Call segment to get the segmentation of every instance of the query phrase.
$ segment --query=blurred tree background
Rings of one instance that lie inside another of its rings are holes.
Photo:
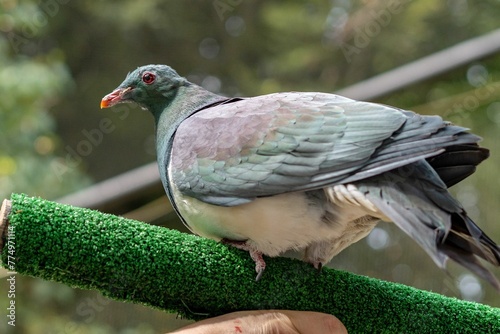
[[[391,0],[276,1],[272,0],[144,1],[1,0],[0,5],[0,193],[6,199],[12,191],[54,199],[155,160],[153,122],[148,113],[134,107],[99,111],[99,100],[118,85],[130,70],[148,63],[169,64],[182,75],[212,91],[227,95],[251,96],[287,90],[332,92],[498,28],[500,12],[499,0],[471,1]],[[377,101],[427,114],[438,114],[453,122],[470,128],[484,138],[483,145],[491,149],[491,158],[480,166],[477,173],[452,189],[470,214],[494,240],[499,241],[500,191],[500,54],[496,54],[379,98]],[[141,306],[111,301],[91,291],[81,291],[59,284],[26,277],[17,277],[16,303],[18,315],[15,329],[7,325],[4,315],[0,323],[0,332],[39,333],[151,333],[173,329],[181,325],[173,316]],[[499,293],[457,266],[449,264],[450,276],[439,270],[419,247],[394,226],[382,223],[369,237],[346,250],[331,262],[333,267],[500,307]],[[113,131],[93,138],[103,119],[110,119]],[[0,287],[0,310],[7,307],[7,282],[3,278]],[[163,222],[169,227],[175,222]]]

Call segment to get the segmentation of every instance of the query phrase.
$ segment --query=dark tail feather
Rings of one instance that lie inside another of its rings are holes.
[[[448,147],[443,153],[427,159],[428,162],[433,168],[448,187],[451,187],[474,173],[478,164],[489,157],[489,150],[478,146],[477,144],[465,144]]]
[[[477,257],[470,253],[460,248],[452,246],[449,242],[445,242],[439,249],[444,253],[450,258],[466,268],[477,274],[491,284],[496,290],[500,292],[500,283],[496,277],[478,261]]]
[[[440,267],[444,268],[446,259],[450,258],[472,271],[487,281],[500,292],[500,283],[490,271],[481,264],[480,258],[496,266],[500,266],[500,247],[487,236],[466,214],[462,207],[448,192],[445,185],[431,166],[424,161],[420,161],[411,165],[412,173],[403,181],[394,182],[394,177],[387,173],[360,182],[357,186],[373,204],[422,247]],[[396,170],[391,172],[403,176],[403,171]]]
[[[500,291],[500,283],[490,271],[483,267],[474,255],[478,256],[490,263],[496,266],[500,266],[500,248],[470,219],[467,216],[463,217],[457,214],[452,214],[452,225],[450,231],[441,244],[438,244],[438,249],[458,263],[479,275],[493,286]],[[427,159],[428,162],[440,177],[447,187],[455,185],[475,172],[477,165],[489,157],[489,150],[481,147],[476,144],[468,144],[448,147],[445,152],[437,156]]]
[[[500,283],[492,273],[488,270],[478,261],[477,256],[496,266],[500,266],[500,247],[497,245],[468,217],[454,214],[452,217],[452,226],[450,232],[438,245],[438,249],[443,252],[452,259],[480,276],[487,281],[500,292]]]
[[[454,214],[452,217],[452,224],[450,232],[445,241],[445,242],[449,242],[463,249],[471,252],[481,257],[485,260],[496,266],[500,266],[500,247],[491,239],[469,218],[465,216]]]

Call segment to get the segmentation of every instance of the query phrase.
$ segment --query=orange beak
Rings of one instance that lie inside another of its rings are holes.
[[[123,101],[123,95],[132,89],[132,87],[128,87],[126,88],[119,88],[108,94],[101,100],[100,107],[102,109],[111,107]]]

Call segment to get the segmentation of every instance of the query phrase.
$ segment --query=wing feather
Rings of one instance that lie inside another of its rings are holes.
[[[204,109],[186,119],[178,128],[173,140],[170,165],[172,181],[182,193],[209,203],[219,205],[236,205],[248,202],[257,197],[274,195],[285,192],[311,190],[348,181],[355,181],[375,175],[442,153],[445,147],[457,144],[468,144],[477,142],[479,138],[467,133],[466,129],[449,125],[436,116],[421,116],[411,112],[378,104],[359,102],[331,94],[317,93],[279,93],[245,99]]]

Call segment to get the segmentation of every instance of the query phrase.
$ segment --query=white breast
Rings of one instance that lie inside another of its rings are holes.
[[[174,186],[173,195],[177,208],[193,232],[199,235],[216,240],[224,238],[232,240],[248,240],[247,242],[263,253],[270,256],[276,256],[289,249],[301,249],[313,242],[324,238],[325,234],[331,231],[322,220],[323,210],[309,203],[306,196],[302,193],[288,193],[271,197],[259,198],[249,203],[231,207],[215,206],[181,194]]]

